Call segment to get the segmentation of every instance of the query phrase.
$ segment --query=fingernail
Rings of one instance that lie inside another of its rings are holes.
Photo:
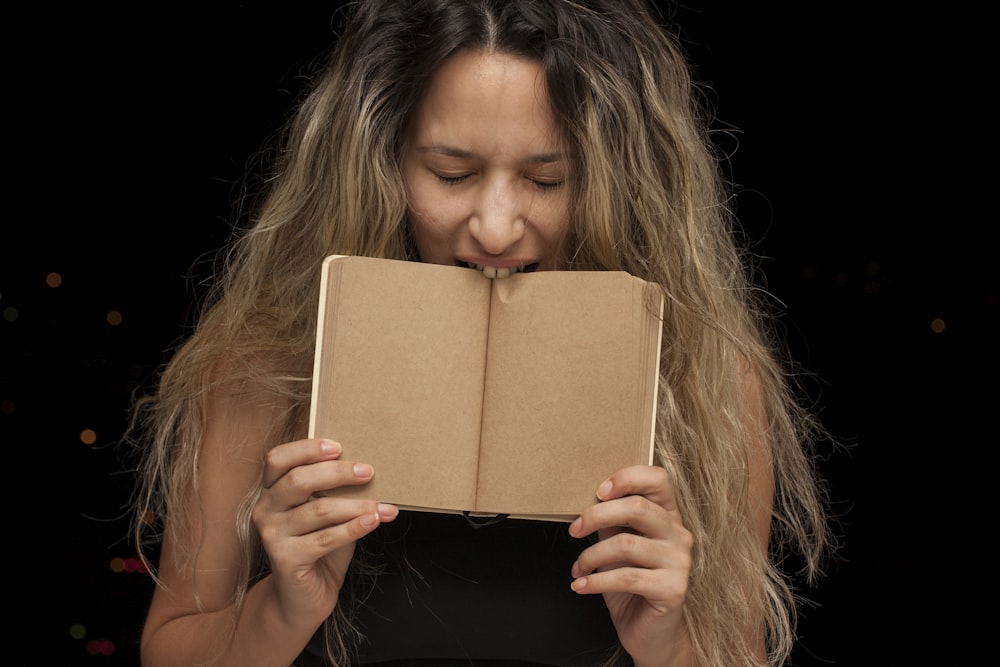
[[[571,584],[571,589],[577,592],[581,591],[586,588],[587,581],[586,577],[582,577],[574,580]]]
[[[569,529],[569,533],[576,538],[582,526],[582,519],[579,517],[570,524]]]
[[[341,448],[340,444],[332,441],[327,440],[323,440],[320,444],[322,454],[327,455],[336,455],[341,453]]]
[[[386,520],[390,520],[396,517],[398,513],[398,508],[393,505],[385,503],[379,503],[378,508],[378,513],[381,518]]]
[[[362,463],[356,463],[353,467],[353,471],[356,477],[362,478],[366,478],[372,476],[373,472],[371,465]]]
[[[612,490],[613,486],[611,480],[607,480],[601,484],[597,492],[597,497],[602,500],[603,500],[609,496]]]
[[[372,514],[366,514],[361,516],[360,521],[361,525],[366,528],[370,528],[374,526],[379,522],[379,518],[378,514],[370,513]]]

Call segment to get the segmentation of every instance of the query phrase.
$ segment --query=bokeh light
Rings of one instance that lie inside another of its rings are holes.
[[[943,333],[946,327],[945,321],[941,318],[934,318],[931,323],[931,329],[934,333],[938,334]]]
[[[59,273],[55,272],[50,272],[46,277],[46,284],[50,287],[54,288],[59,287],[62,283],[62,277]]]
[[[77,623],[71,625],[69,629],[69,633],[72,638],[77,640],[82,639],[86,636],[86,629],[84,625]]]
[[[106,639],[93,639],[88,642],[87,647],[87,652],[91,655],[97,655],[112,656],[115,650],[115,643]]]
[[[95,443],[97,439],[97,436],[95,431],[91,429],[85,429],[81,431],[79,438],[81,442],[86,445],[91,445]]]
[[[107,313],[106,319],[109,324],[113,326],[117,326],[121,324],[122,320],[122,316],[120,312],[116,310],[113,310]]]
[[[116,557],[111,559],[110,564],[111,571],[118,573],[146,573],[148,571],[142,559],[133,556],[126,558]]]
[[[6,307],[3,311],[3,317],[5,321],[10,322],[15,322],[18,318],[18,310],[14,307]]]

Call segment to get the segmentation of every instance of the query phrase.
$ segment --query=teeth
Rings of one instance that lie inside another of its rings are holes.
[[[487,278],[505,278],[514,273],[522,271],[524,267],[506,268],[500,268],[475,264],[469,264],[469,268],[474,268],[483,272],[483,275]]]

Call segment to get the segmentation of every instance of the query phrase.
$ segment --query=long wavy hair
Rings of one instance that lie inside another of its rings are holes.
[[[409,231],[400,160],[408,123],[432,75],[451,55],[463,49],[492,50],[540,61],[556,117],[573,156],[571,225],[565,248],[566,267],[575,270],[622,270],[663,286],[669,300],[664,328],[655,460],[670,471],[685,525],[694,535],[694,557],[685,614],[698,664],[717,667],[756,664],[755,648],[747,639],[765,631],[770,664],[786,662],[794,643],[797,601],[791,581],[819,576],[828,540],[823,489],[814,472],[811,451],[821,429],[794,391],[788,366],[741,246],[718,153],[709,135],[710,109],[690,74],[683,49],[657,14],[641,0],[367,0],[346,6],[346,21],[327,62],[316,69],[309,91],[285,129],[252,219],[231,245],[196,329],[165,369],[156,393],[137,405],[135,429],[142,441],[141,483],[136,499],[136,541],[141,553],[150,554],[164,516],[187,544],[198,544],[180,513],[185,495],[197,492],[196,464],[205,427],[205,397],[216,384],[264,386],[291,407],[268,447],[306,434],[321,260],[330,253],[419,260]],[[754,433],[747,421],[742,376],[753,368],[766,405],[775,493],[769,553],[762,553],[747,488]],[[237,610],[251,584],[268,570],[249,516],[260,489],[251,489],[236,520],[245,555],[243,584],[232,594]],[[326,627],[331,662],[346,662],[348,629],[339,604]],[[178,562],[191,564],[195,553],[179,553]],[[792,554],[798,571],[785,572]]]

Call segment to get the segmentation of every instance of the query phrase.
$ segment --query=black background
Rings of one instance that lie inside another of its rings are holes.
[[[719,144],[733,155],[726,168],[741,190],[736,202],[764,284],[780,309],[781,335],[805,370],[804,382],[827,427],[847,446],[821,449],[820,467],[830,485],[843,545],[819,588],[806,590],[798,665],[959,664],[985,635],[964,601],[988,595],[988,530],[972,530],[992,487],[980,481],[995,446],[997,297],[995,212],[984,212],[992,165],[992,119],[981,100],[979,17],[956,5],[916,13],[815,3],[792,10],[735,3],[725,8],[679,8],[676,15],[699,78],[714,89]],[[114,571],[111,560],[132,558],[123,511],[133,484],[126,452],[118,444],[133,394],[147,390],[168,353],[190,327],[213,253],[225,242],[239,195],[237,183],[261,142],[278,127],[302,87],[301,72],[329,43],[331,8],[218,3],[207,11],[171,7],[42,9],[8,16],[6,103],[8,153],[7,205],[0,239],[0,433],[8,493],[5,547],[13,624],[4,663],[18,665],[137,665],[136,643],[151,585],[147,574]],[[83,429],[96,431],[95,444],[81,444]],[[114,645],[111,655],[91,655],[89,649]],[[52,271],[63,279],[56,289],[45,284]],[[119,326],[106,321],[112,310],[123,316]],[[945,322],[944,332],[931,331],[935,318]]]

